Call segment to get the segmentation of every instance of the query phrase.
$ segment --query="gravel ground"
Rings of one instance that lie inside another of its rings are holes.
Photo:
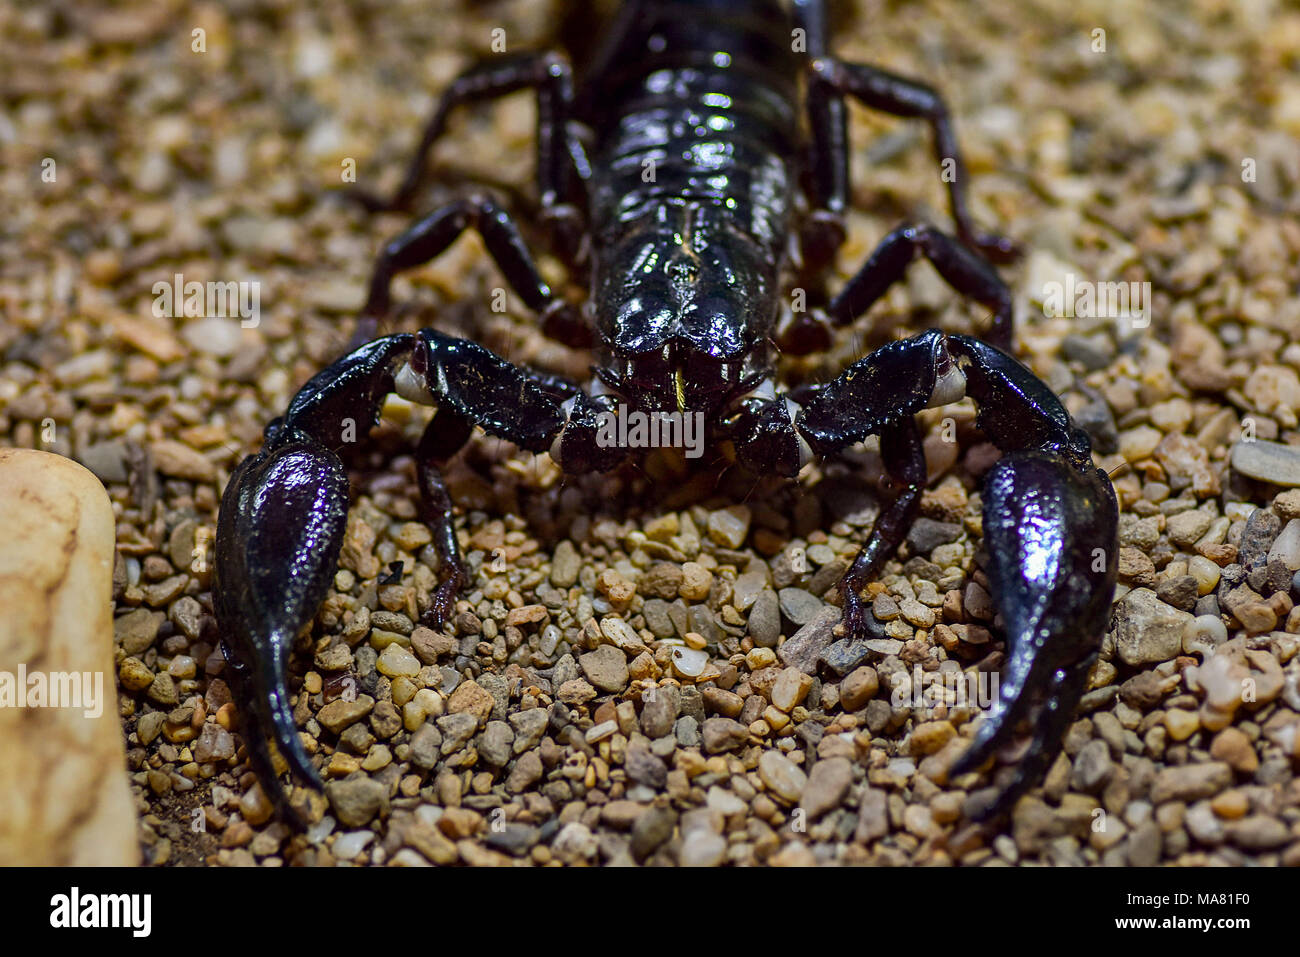
[[[1266,2],[862,4],[836,52],[930,79],[948,95],[973,177],[977,221],[1019,240],[1027,254],[1002,272],[1017,295],[1018,350],[1092,432],[1121,499],[1121,577],[1112,629],[1061,757],[1001,829],[969,824],[963,810],[992,772],[947,780],[979,711],[949,702],[913,706],[914,683],[998,670],[1004,656],[978,564],[980,474],[991,461],[968,402],[923,415],[933,482],[909,541],[870,593],[882,635],[865,648],[831,643],[816,678],[788,665],[833,640],[838,578],[878,513],[879,458],[872,445],[787,487],[715,470],[680,476],[666,460],[611,476],[564,481],[550,461],[480,437],[448,473],[473,580],[446,635],[415,626],[437,564],[416,514],[412,447],[428,412],[394,399],[358,480],[340,572],[293,670],[297,718],[330,786],[294,798],[314,824],[305,836],[278,824],[248,769],[211,631],[207,552],[225,479],[299,385],[344,348],[377,250],[408,218],[364,215],[329,195],[352,158],[362,185],[394,186],[434,94],[503,27],[512,50],[547,43],[558,18],[554,3],[194,4],[151,0],[112,11],[82,2],[0,7],[0,189],[7,213],[0,225],[0,442],[69,453],[105,480],[119,517],[115,592],[121,713],[146,860],[159,864],[857,863],[1300,864],[1300,609],[1300,458],[1299,301],[1300,13]],[[395,286],[394,330],[435,323],[522,361],[581,378],[590,358],[541,340],[517,301],[504,314],[485,309],[500,278],[472,237]],[[856,212],[840,263],[847,270],[905,216],[948,220],[924,129],[854,109]],[[525,96],[456,121],[423,208],[470,177],[489,177],[528,218],[533,108]],[[872,314],[875,330],[843,335],[830,355],[786,367],[789,381],[825,376],[899,327],[967,329],[981,317],[921,264]],[[250,329],[229,318],[154,318],[154,283],[183,279],[260,282],[260,323]],[[1151,282],[1150,321],[1046,315],[1047,291],[1072,279]]]

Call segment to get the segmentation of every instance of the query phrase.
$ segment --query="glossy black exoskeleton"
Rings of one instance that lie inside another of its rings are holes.
[[[1035,701],[1043,702],[1027,751],[975,815],[998,813],[1038,780],[1058,748],[1099,647],[1115,584],[1117,505],[1108,477],[1092,464],[1089,442],[1045,385],[1010,355],[1012,296],[988,262],[1013,255],[1011,243],[976,232],[966,208],[966,175],[944,104],[926,85],[830,56],[823,2],[799,0],[789,9],[774,0],[662,0],[625,4],[574,82],[567,58],[555,52],[504,57],[466,72],[441,98],[400,191],[372,208],[406,206],[421,182],[426,154],[457,106],[527,88],[537,91],[539,200],[559,254],[590,278],[586,309],[577,311],[547,286],[510,215],[489,197],[471,195],[438,209],[385,246],[376,266],[361,327],[369,332],[388,311],[391,278],[438,255],[467,229],[476,229],[509,283],[557,340],[596,347],[599,361],[590,391],[513,365],[472,342],[429,329],[367,341],[308,382],[231,479],[223,498],[217,538],[215,601],[222,639],[240,697],[303,780],[320,785],[291,716],[284,668],[293,639],[311,622],[333,576],[346,522],[348,480],[338,453],[349,425],[364,436],[390,391],[438,407],[416,451],[423,509],[443,561],[443,583],[428,602],[427,622],[440,626],[466,580],[440,469],[477,427],[534,452],[548,451],[567,473],[613,469],[630,454],[601,440],[601,427],[619,406],[644,413],[702,414],[711,440],[730,443],[741,465],[793,478],[812,456],[829,456],[875,434],[896,492],[841,584],[846,631],[860,637],[871,624],[859,593],[903,540],[918,510],[927,470],[915,414],[969,395],[978,403],[977,426],[1006,453],[987,476],[982,497],[992,593],[1005,626],[1008,660],[999,695],[952,774],[975,770],[1010,738]],[[824,308],[779,327],[782,286],[790,271],[812,277],[831,261],[844,236],[843,217],[849,195],[845,98],[930,123],[938,156],[946,162],[956,238],[922,223],[896,228]],[[776,352],[808,352],[828,342],[827,323],[843,326],[862,317],[919,253],[956,289],[992,310],[986,340],[934,331],[893,342],[856,361],[834,380],[791,396],[772,380]],[[249,749],[267,786],[283,799],[262,734],[252,734]]]

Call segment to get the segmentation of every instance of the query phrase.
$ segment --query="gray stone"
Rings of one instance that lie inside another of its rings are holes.
[[[702,732],[704,748],[710,755],[730,751],[743,745],[748,741],[749,733],[747,727],[739,722],[728,718],[714,717],[704,721]]]
[[[489,828],[483,839],[488,846],[516,857],[523,856],[536,844],[539,838],[539,828],[516,822],[506,822],[500,826],[493,826]]]
[[[629,745],[624,757],[624,769],[630,779],[639,784],[658,790],[662,789],[666,783],[668,769],[664,762],[654,755],[640,738]]]
[[[104,483],[117,483],[126,482],[128,477],[128,450],[125,442],[118,440],[109,440],[87,446],[78,457],[78,461]]]
[[[634,824],[631,833],[630,849],[635,859],[641,862],[672,836],[676,823],[676,815],[671,809],[652,806],[644,811]]]
[[[380,782],[364,776],[360,776],[326,784],[326,793],[338,821],[348,827],[364,827],[377,815],[386,814],[389,800],[388,787]]]
[[[478,754],[490,767],[499,768],[504,767],[511,757],[514,735],[509,725],[505,721],[494,720],[489,722],[478,740],[477,747]]]
[[[721,635],[714,612],[705,605],[692,605],[688,611],[689,630],[701,635],[708,645],[716,645]]]
[[[677,720],[675,727],[675,734],[679,745],[684,748],[695,747],[700,744],[699,727],[695,717],[684,715]]]
[[[915,555],[929,555],[936,546],[953,543],[961,536],[961,525],[919,517],[913,523],[908,532],[906,540]]]
[[[853,776],[853,765],[847,758],[837,757],[818,761],[813,767],[802,793],[801,804],[810,820],[816,820],[826,813],[839,806],[848,792]]]
[[[652,695],[647,693],[640,718],[642,730],[649,738],[654,739],[662,737],[671,733],[679,712],[679,696],[673,692],[677,689],[663,688],[655,688]]]
[[[577,663],[571,654],[566,653],[556,662],[552,674],[552,687],[558,690],[564,684],[579,677],[580,671]]]
[[[509,705],[509,685],[505,678],[500,675],[492,673],[482,673],[476,680],[477,684],[492,696],[494,704],[490,714],[490,719],[505,720]]]
[[[1239,542],[1237,562],[1248,570],[1266,561],[1268,552],[1280,530],[1280,520],[1271,512],[1258,507],[1249,516]]]
[[[764,589],[759,593],[750,610],[748,621],[748,633],[758,647],[775,647],[781,633],[780,609],[777,594],[770,589]]]
[[[655,637],[660,639],[671,638],[677,633],[669,613],[669,603],[663,599],[652,598],[645,601],[642,611],[647,627]]]
[[[543,708],[534,708],[513,713],[508,716],[508,721],[514,732],[513,750],[515,754],[520,754],[533,748],[539,743],[545,732],[549,721],[549,712]]]
[[[443,741],[442,735],[437,728],[427,723],[422,725],[412,736],[409,744],[411,751],[411,761],[415,766],[424,770],[431,770],[437,763]]]
[[[1116,606],[1114,613],[1116,649],[1122,661],[1129,665],[1153,664],[1171,659],[1180,652],[1183,627],[1192,616],[1161,601],[1153,591],[1147,588],[1136,588],[1129,592]]]
[[[789,587],[781,589],[778,596],[780,608],[783,615],[796,626],[802,626],[813,620],[821,609],[825,607],[821,599],[801,588]]]
[[[473,714],[462,712],[444,716],[437,719],[437,726],[443,737],[441,748],[442,755],[449,755],[461,749],[470,741],[478,727],[478,720]]]
[[[1096,793],[1111,777],[1114,768],[1107,742],[1099,738],[1086,743],[1076,756],[1071,773],[1071,786],[1076,790],[1086,793]]]
[[[1231,457],[1232,467],[1244,475],[1286,487],[1300,487],[1300,448],[1260,439],[1238,441],[1232,448]]]
[[[786,666],[795,667],[807,674],[815,674],[817,662],[823,652],[834,640],[833,629],[840,621],[842,613],[838,608],[826,607],[785,642],[778,650],[778,657]]]
[[[1129,866],[1140,867],[1154,867],[1159,861],[1162,848],[1162,836],[1158,823],[1153,819],[1149,819],[1134,829],[1127,840],[1127,858]]]
[[[845,638],[835,642],[823,651],[819,659],[820,666],[836,678],[841,678],[853,671],[867,659],[871,651],[865,640]]]

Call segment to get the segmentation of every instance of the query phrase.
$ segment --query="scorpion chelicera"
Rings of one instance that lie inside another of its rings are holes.
[[[467,581],[441,469],[477,428],[535,453],[547,451],[567,474],[611,470],[630,454],[597,439],[604,417],[621,404],[645,414],[702,413],[710,441],[729,444],[742,467],[793,478],[811,458],[840,452],[874,434],[895,492],[841,583],[845,633],[865,638],[873,625],[860,593],[897,549],[919,510],[927,469],[916,413],[970,396],[977,405],[976,425],[1004,454],[985,476],[982,505],[988,580],[1005,632],[1007,662],[999,694],[949,775],[975,771],[1012,739],[1016,726],[1041,702],[1028,747],[971,808],[973,818],[1000,813],[1043,776],[1072,718],[1099,650],[1116,582],[1117,501],[1107,475],[1093,464],[1090,443],[1049,388],[1011,355],[1012,296],[991,265],[1017,252],[1009,241],[977,232],[967,207],[965,173],[945,104],[922,83],[830,55],[825,0],[644,0],[624,4],[581,71],[555,52],[501,56],[459,75],[439,101],[401,187],[390,200],[362,197],[370,208],[406,208],[423,180],[426,155],[456,107],[526,89],[537,93],[539,203],[557,254],[590,277],[587,305],[577,310],[547,285],[510,214],[489,197],[471,194],[434,211],[383,247],[359,327],[368,337],[388,311],[392,277],[435,258],[466,230],[475,230],[516,294],[541,316],[544,333],[571,346],[595,346],[599,360],[589,389],[512,364],[478,344],[430,329],[367,340],[307,382],[231,477],[222,499],[216,539],[214,607],[235,693],[256,722],[246,738],[253,767],[282,808],[289,802],[271,762],[267,735],[303,781],[322,786],[290,712],[286,665],[295,638],[312,622],[336,572],[348,512],[350,484],[340,455],[346,426],[373,428],[389,393],[437,407],[415,453],[423,516],[433,531],[443,579],[429,600],[425,623],[440,627]],[[887,113],[926,120],[945,163],[956,237],[920,222],[891,231],[846,285],[815,311],[781,319],[781,285],[791,270],[815,276],[831,262],[842,241],[849,190],[847,99]],[[785,393],[772,381],[777,352],[807,354],[829,344],[829,328],[858,321],[920,253],[952,287],[993,312],[984,338],[933,330],[889,343],[854,362],[832,381]]]

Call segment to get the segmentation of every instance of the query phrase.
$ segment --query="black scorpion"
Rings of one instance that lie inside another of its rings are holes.
[[[466,230],[476,230],[515,293],[541,316],[545,333],[572,346],[595,345],[600,361],[590,390],[513,365],[477,344],[429,329],[367,341],[312,378],[265,431],[263,448],[240,463],[223,494],[216,541],[214,606],[237,697],[257,721],[246,741],[258,775],[281,806],[288,802],[270,761],[267,733],[302,781],[322,785],[291,717],[286,673],[291,644],[313,619],[335,573],[348,512],[349,482],[340,456],[346,428],[373,428],[389,392],[438,407],[416,450],[424,518],[434,531],[444,579],[429,602],[426,623],[441,626],[468,577],[461,561],[450,501],[439,470],[477,428],[533,452],[548,451],[567,474],[613,469],[630,454],[597,441],[602,416],[622,404],[645,413],[701,412],[712,441],[732,443],[738,462],[756,472],[794,477],[812,456],[828,456],[877,434],[884,466],[897,491],[841,583],[846,633],[863,637],[869,624],[860,592],[895,551],[917,513],[927,470],[915,414],[969,395],[978,404],[976,426],[1005,453],[983,482],[983,529],[992,595],[1004,625],[1008,660],[999,695],[950,775],[978,770],[1042,700],[1029,747],[972,816],[999,814],[1040,778],[1059,747],[1098,652],[1116,580],[1117,502],[1107,475],[1093,465],[1089,441],[1047,386],[1011,356],[1012,296],[987,260],[1005,261],[1016,252],[1008,241],[976,232],[967,208],[965,172],[944,103],[926,85],[830,55],[824,2],[799,0],[788,10],[775,0],[667,0],[625,3],[576,83],[569,61],[553,52],[496,58],[461,75],[440,99],[399,193],[371,208],[408,206],[424,177],[425,158],[455,108],[527,88],[536,92],[538,113],[537,174],[541,207],[557,252],[591,278],[586,308],[575,310],[546,284],[509,213],[489,197],[470,195],[430,213],[382,249],[360,326],[365,331],[387,314],[392,276],[435,258]],[[895,228],[825,308],[778,326],[782,281],[792,269],[814,276],[832,261],[842,240],[849,192],[846,102],[849,97],[877,110],[927,121],[937,154],[956,174],[947,178],[956,237],[920,222]],[[857,360],[833,380],[794,394],[778,391],[771,376],[777,351],[807,353],[829,342],[827,328],[860,320],[919,253],[957,290],[992,310],[986,339],[934,330],[893,342]]]

